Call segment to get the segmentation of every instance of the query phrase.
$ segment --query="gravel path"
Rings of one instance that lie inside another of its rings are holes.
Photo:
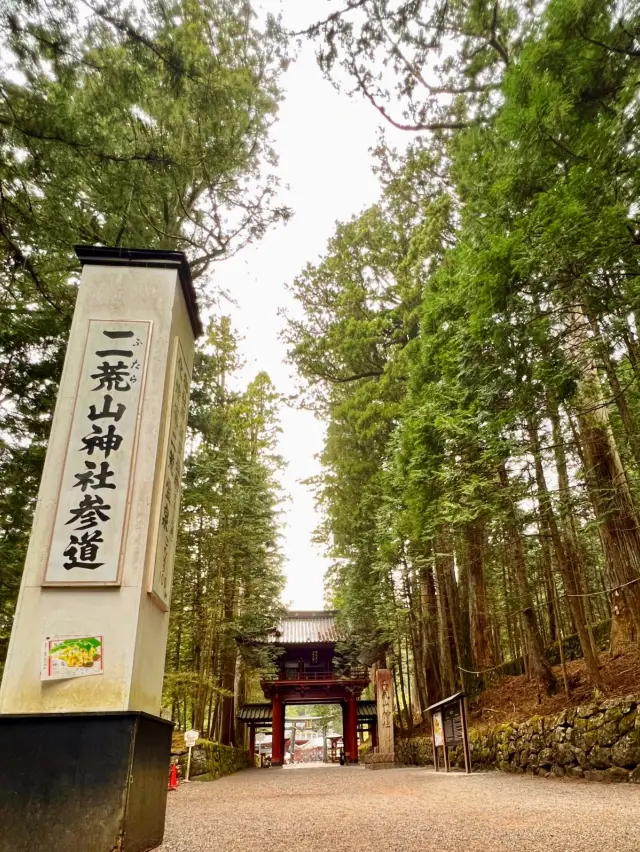
[[[412,849],[439,852],[602,852],[640,852],[640,787],[633,785],[607,785],[562,779],[550,779],[489,773],[470,775],[436,773],[432,770],[411,768],[371,771],[361,767],[320,766],[312,768],[292,768],[244,771],[215,782],[193,782],[170,794],[163,852],[341,852],[407,852]]]

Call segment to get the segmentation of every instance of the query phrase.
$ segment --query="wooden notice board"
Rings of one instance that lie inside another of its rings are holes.
[[[450,767],[448,749],[462,744],[465,763],[465,769],[466,773],[471,773],[471,765],[467,725],[466,696],[465,692],[459,692],[427,708],[431,712],[432,737],[435,769],[439,771],[439,752],[442,751],[444,767],[447,773]]]

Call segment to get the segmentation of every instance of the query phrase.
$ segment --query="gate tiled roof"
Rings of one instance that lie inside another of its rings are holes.
[[[284,644],[301,644],[334,643],[339,640],[339,636],[335,620],[336,611],[289,611],[279,624],[271,641]]]
[[[272,723],[272,707],[271,703],[264,703],[262,704],[245,704],[239,711],[236,718],[240,721],[256,724],[257,723],[268,725]]]
[[[361,700],[357,702],[357,716],[359,721],[375,721],[377,718],[377,706],[376,701]]]

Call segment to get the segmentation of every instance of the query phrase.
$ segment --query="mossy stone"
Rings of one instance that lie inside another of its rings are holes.
[[[629,781],[629,771],[620,767],[615,766],[608,769],[607,772],[609,779],[613,782],[623,783]]]
[[[588,718],[592,716],[598,712],[598,706],[594,703],[578,706],[576,713],[579,718]]]
[[[604,723],[604,713],[599,713],[590,717],[587,722],[587,731],[593,731],[599,729]]]
[[[555,763],[562,766],[568,765],[574,762],[575,754],[573,747],[567,743],[560,743],[554,750]]]
[[[609,780],[606,770],[596,770],[592,769],[585,772],[584,776],[588,781],[605,782]]]
[[[587,754],[584,750],[580,749],[575,749],[574,752],[575,758],[578,763],[582,769],[588,768],[589,764],[589,760]]]
[[[633,783],[640,783],[640,765],[630,772],[628,780]]]
[[[567,721],[567,712],[568,711],[564,710],[555,717],[555,727],[557,727],[565,725]]]
[[[584,778],[584,772],[582,768],[578,766],[574,766],[566,768],[566,776],[574,778]]]
[[[613,706],[606,710],[604,718],[605,718],[605,723],[617,722],[621,719],[625,712],[622,706],[618,704],[618,705]]]
[[[614,763],[618,766],[625,767],[634,767],[640,764],[640,730],[634,730],[622,737],[613,747],[611,751]]]
[[[619,733],[623,735],[633,730],[636,722],[637,714],[637,709],[633,709],[628,713],[622,716],[618,724]]]
[[[618,731],[618,725],[616,721],[611,721],[604,724],[597,732],[597,741],[600,746],[611,746],[616,742],[619,736]]]
[[[599,769],[604,769],[612,766],[613,761],[612,756],[612,749],[596,746],[589,752],[588,756],[590,765],[594,768]]]
[[[543,749],[540,753],[538,761],[540,766],[550,766],[554,761],[554,754],[552,748]]]

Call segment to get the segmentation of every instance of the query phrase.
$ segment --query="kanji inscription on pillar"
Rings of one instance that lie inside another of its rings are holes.
[[[163,463],[162,489],[159,509],[158,530],[153,559],[153,569],[150,590],[153,598],[161,608],[167,610],[170,602],[179,514],[184,451],[187,427],[190,386],[191,379],[179,341],[176,338],[173,365],[173,377],[169,425],[165,439]]]
[[[151,322],[138,322],[90,320],[87,339],[71,424],[53,530],[43,585],[118,585],[133,464],[138,437],[138,424]]]
[[[384,669],[377,669],[375,676],[377,711],[378,737],[378,752],[383,753],[394,754],[393,704],[393,684],[390,670]]]

